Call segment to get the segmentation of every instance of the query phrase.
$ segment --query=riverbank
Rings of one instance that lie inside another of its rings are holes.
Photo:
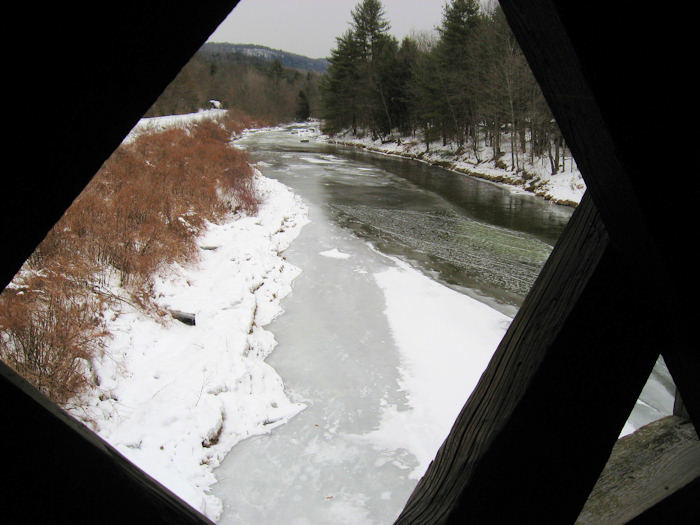
[[[548,158],[531,160],[524,158],[519,159],[523,169],[513,170],[510,165],[510,155],[507,151],[501,158],[497,167],[493,161],[485,161],[476,159],[473,154],[456,144],[450,143],[443,145],[440,140],[431,142],[428,149],[420,137],[391,137],[384,140],[378,139],[374,140],[369,136],[354,136],[350,130],[331,136],[317,131],[320,127],[320,121],[313,121],[308,124],[310,130],[305,133],[306,137],[317,141],[362,148],[374,152],[416,160],[456,172],[503,185],[514,191],[534,194],[557,204],[574,207],[578,205],[585,191],[585,183],[572,158],[567,158],[565,163],[566,169],[552,176]],[[481,158],[491,158],[490,148],[483,144]]]
[[[255,170],[253,181],[260,203],[254,215],[237,212],[219,223],[208,222],[196,240],[196,251],[187,263],[171,263],[160,268],[152,279],[151,297],[160,312],[186,312],[194,318],[194,324],[186,324],[168,316],[159,318],[126,301],[111,303],[102,314],[111,337],[105,338],[103,351],[89,363],[97,387],[73,400],[69,413],[86,424],[140,468],[213,521],[219,518],[223,503],[209,492],[216,479],[212,472],[235,444],[250,436],[267,433],[304,409],[304,405],[288,400],[280,376],[264,361],[277,345],[274,335],[265,328],[282,310],[280,302],[291,290],[291,284],[301,270],[287,262],[283,253],[308,220],[306,205],[286,187]],[[217,112],[159,119],[147,119],[125,140],[129,141],[142,132],[151,132],[185,124],[189,121],[217,117]],[[116,281],[107,285],[114,297],[128,297]]]

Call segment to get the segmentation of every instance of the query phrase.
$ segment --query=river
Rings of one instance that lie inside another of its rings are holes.
[[[282,182],[303,198],[309,209],[309,222],[284,256],[302,270],[283,306],[285,312],[268,326],[279,344],[267,361],[282,376],[288,397],[307,406],[299,415],[265,435],[250,438],[236,445],[216,471],[214,493],[225,503],[221,524],[389,524],[395,519],[444,437],[574,210],[493,184],[416,162],[318,142],[302,142],[294,127],[249,134],[237,142],[266,175]],[[660,367],[660,378],[650,391],[649,411],[668,405],[668,384]],[[655,419],[651,411],[638,419]]]

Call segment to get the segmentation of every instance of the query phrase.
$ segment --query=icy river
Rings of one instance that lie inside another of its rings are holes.
[[[302,271],[282,304],[284,313],[267,326],[279,343],[267,362],[282,376],[289,399],[307,406],[298,415],[264,435],[252,437],[236,445],[215,472],[218,481],[213,491],[225,504],[221,524],[392,524],[439,447],[555,243],[573,210],[421,163],[312,141],[302,142],[293,128],[252,133],[237,141],[266,176],[281,181],[301,197],[309,208],[309,221],[284,256]],[[658,417],[669,406],[669,388],[661,362],[634,426]]]

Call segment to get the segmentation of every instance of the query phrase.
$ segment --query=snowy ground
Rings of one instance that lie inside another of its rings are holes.
[[[548,159],[541,159],[531,163],[525,156],[519,160],[525,166],[525,171],[511,171],[509,145],[504,141],[502,148],[507,151],[500,160],[508,167],[506,169],[494,167],[494,163],[490,161],[479,161],[468,151],[459,153],[457,144],[448,144],[443,146],[441,140],[431,143],[428,153],[420,137],[396,137],[384,143],[379,139],[373,141],[370,136],[354,137],[350,131],[338,134],[332,137],[318,132],[319,122],[313,122],[316,127],[308,136],[314,140],[357,146],[376,152],[405,157],[441,166],[451,170],[467,174],[506,185],[514,191],[524,191],[538,195],[557,203],[574,206],[579,203],[585,191],[585,183],[572,158],[568,156],[565,163],[566,169],[552,176]],[[489,158],[489,147],[482,146],[481,158]]]
[[[223,117],[227,114],[227,110],[221,109],[210,109],[206,110],[201,110],[196,113],[173,115],[160,117],[142,118],[134,127],[123,141],[128,143],[134,140],[139,136],[145,133],[153,133],[179,127],[186,127],[194,123],[204,120],[208,120]]]
[[[73,411],[73,415],[89,424],[98,434],[138,466],[211,519],[219,517],[222,503],[208,492],[215,480],[212,471],[238,441],[253,435],[268,432],[305,408],[287,399],[280,376],[264,361],[276,345],[274,335],[263,328],[282,312],[280,300],[291,291],[291,282],[301,271],[287,262],[282,254],[307,221],[305,204],[285,186],[256,172],[256,184],[264,200],[256,217],[241,217],[223,224],[210,224],[199,240],[199,260],[189,265],[164,268],[155,280],[156,303],[165,308],[196,314],[196,326],[189,326],[172,319],[157,321],[123,302],[118,310],[107,312],[112,335],[103,354],[92,365],[100,387],[83,399],[83,409]],[[168,124],[163,120],[147,123],[150,129]],[[185,121],[186,116],[171,121]],[[119,296],[116,285],[112,291]]]

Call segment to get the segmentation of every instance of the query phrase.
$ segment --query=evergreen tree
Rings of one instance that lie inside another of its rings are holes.
[[[379,0],[364,0],[351,11],[352,20],[350,29],[337,39],[337,48],[331,51],[328,71],[321,84],[323,99],[322,113],[326,122],[327,129],[332,131],[351,126],[356,133],[358,127],[368,129],[374,134],[385,134],[390,132],[393,126],[392,117],[392,96],[388,73],[396,59],[398,44],[395,38],[388,34],[390,24],[384,17],[384,10]]]
[[[537,157],[549,159],[552,173],[557,173],[564,165],[565,145],[536,82],[500,8],[483,11],[478,0],[449,0],[443,10],[443,17],[435,37],[411,36],[400,43],[388,33],[390,27],[380,0],[362,0],[351,12],[350,28],[337,40],[337,48],[332,51],[328,71],[320,83],[322,112],[326,130],[332,132],[351,128],[353,133],[370,132],[374,138],[384,138],[398,128],[401,135],[410,135],[421,129],[427,149],[433,141],[442,138],[443,144],[453,142],[470,149],[477,162],[488,160],[500,167],[507,166],[503,151],[510,149],[510,168],[521,171],[528,154],[531,162]],[[484,152],[484,145],[492,154],[489,159]]]
[[[389,22],[385,18],[384,8],[379,0],[364,0],[352,10],[352,23],[353,33],[357,43],[361,58],[363,62],[370,62],[377,58],[382,51],[381,49],[385,42],[383,40],[387,35],[390,28]]]
[[[416,67],[419,52],[417,44],[413,39],[406,37],[402,42],[391,68],[387,73],[387,81],[390,85],[390,103],[393,125],[399,130],[402,135],[413,135],[417,122],[416,114],[413,105],[413,95],[412,90],[413,72]]]
[[[306,94],[304,90],[300,90],[297,97],[297,108],[295,114],[295,120],[300,121],[306,121],[310,116],[310,107],[308,99]]]
[[[337,47],[331,51],[331,55],[327,72],[322,78],[319,85],[322,97],[321,114],[329,131],[337,131],[351,126],[355,134],[357,132],[358,120],[358,109],[359,55],[357,43],[352,30],[347,30],[344,34],[336,38]]]
[[[444,6],[442,25],[438,29],[440,38],[435,50],[435,58],[438,68],[437,80],[441,88],[441,96],[444,107],[442,113],[447,117],[443,121],[443,138],[456,138],[460,144],[464,144],[468,135],[473,133],[479,119],[479,110],[477,92],[480,75],[480,68],[478,50],[480,31],[483,21],[478,2],[474,0],[454,0]]]
[[[442,95],[438,80],[437,62],[434,57],[436,42],[428,37],[416,42],[417,53],[411,71],[411,79],[408,86],[412,112],[415,116],[416,124],[422,131],[427,151],[431,142],[439,137],[442,129],[443,113]]]

